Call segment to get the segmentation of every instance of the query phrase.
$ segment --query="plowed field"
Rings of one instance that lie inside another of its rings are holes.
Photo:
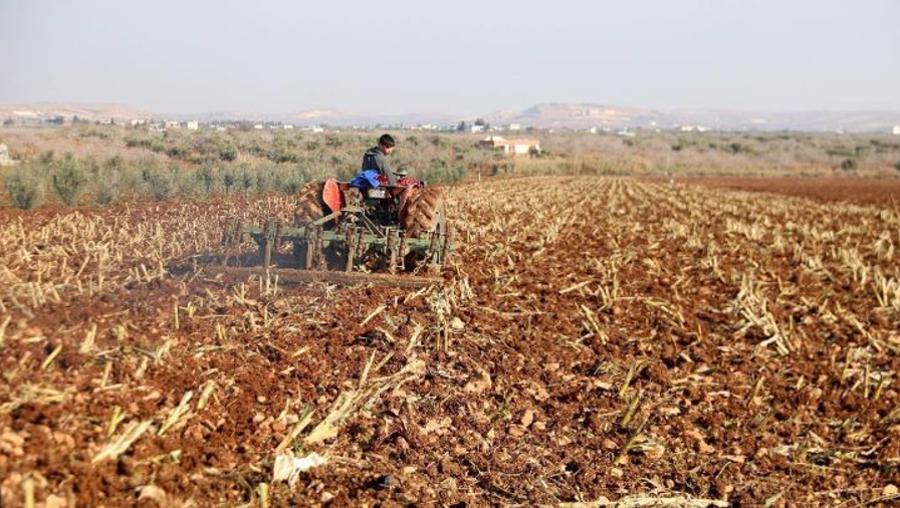
[[[713,500],[746,505],[850,506],[896,502],[900,473],[900,268],[900,217],[894,207],[827,203],[761,194],[627,179],[533,178],[460,186],[447,190],[460,248],[443,272],[444,286],[418,289],[317,284],[286,286],[273,280],[224,281],[203,267],[227,218],[240,215],[248,220],[292,212],[289,198],[152,206],[35,215],[6,213],[0,231],[0,476],[3,506],[48,502],[48,506],[309,505],[443,505],[632,504],[655,497],[702,506]],[[289,482],[273,480],[273,463],[288,456],[324,458]]]
[[[688,180],[693,183],[700,183],[709,186],[799,196],[825,202],[834,201],[895,207],[900,206],[900,179],[894,178],[873,179],[849,177],[839,178],[831,177],[695,177]]]

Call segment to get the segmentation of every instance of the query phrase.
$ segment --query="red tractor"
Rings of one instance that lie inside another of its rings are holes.
[[[293,264],[307,270],[331,270],[377,272],[419,272],[425,269],[433,273],[439,270],[451,249],[452,229],[447,222],[441,190],[427,185],[424,181],[402,175],[393,187],[381,179],[378,186],[357,186],[331,178],[307,184],[299,191],[293,224],[287,226],[272,218],[261,227],[245,227],[231,225],[225,234],[226,244],[235,245],[248,235],[259,245],[263,266],[270,267],[274,253],[283,243],[290,242],[293,247]]]

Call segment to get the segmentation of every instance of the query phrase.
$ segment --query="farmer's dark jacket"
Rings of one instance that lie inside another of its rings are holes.
[[[367,150],[363,157],[361,168],[362,171],[369,170],[374,170],[386,176],[390,185],[395,186],[397,182],[397,178],[392,169],[386,155],[378,145]]]

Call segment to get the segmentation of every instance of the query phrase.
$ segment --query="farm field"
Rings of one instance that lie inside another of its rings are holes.
[[[734,177],[691,177],[687,181],[714,187],[781,194],[808,198],[823,202],[844,202],[895,207],[900,205],[900,180],[888,178],[882,179],[850,178],[820,177]]]
[[[444,269],[445,286],[420,289],[316,284],[288,286],[273,279],[223,279],[203,263],[218,251],[224,221],[239,216],[247,222],[292,214],[291,196],[222,198],[203,203],[175,201],[78,210],[0,211],[0,473],[2,506],[65,500],[68,506],[288,505],[331,504],[551,505],[582,502],[600,506],[655,497],[747,505],[785,506],[887,504],[900,500],[900,398],[896,376],[900,368],[900,213],[889,201],[837,202],[633,178],[535,177],[456,185],[445,190],[459,248]],[[290,482],[273,481],[273,467],[287,454],[325,459]],[[763,190],[779,193],[777,181]]]

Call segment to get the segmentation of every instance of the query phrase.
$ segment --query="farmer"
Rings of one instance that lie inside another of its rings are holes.
[[[378,175],[383,175],[387,180],[387,184],[391,186],[397,185],[397,173],[393,171],[389,162],[387,156],[391,154],[396,144],[395,139],[389,134],[383,134],[378,140],[378,145],[367,150],[363,156],[362,164],[360,173],[351,181],[351,185],[359,187],[378,187]]]

